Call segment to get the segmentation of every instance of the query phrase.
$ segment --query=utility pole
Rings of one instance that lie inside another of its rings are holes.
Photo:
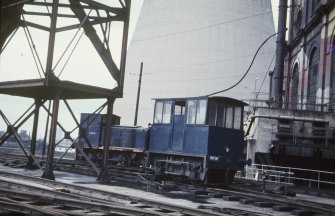
[[[141,62],[140,71],[139,79],[138,84],[137,99],[136,104],[135,115],[134,122],[134,126],[137,126],[137,122],[138,110],[139,104],[140,94],[141,86],[142,74],[143,66],[143,62]]]

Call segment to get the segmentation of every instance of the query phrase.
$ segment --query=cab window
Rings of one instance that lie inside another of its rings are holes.
[[[154,123],[161,124],[169,124],[171,121],[171,115],[172,101],[156,101],[155,107],[154,118]]]
[[[209,120],[209,125],[212,126],[222,127],[226,128],[237,129],[241,129],[242,127],[242,120],[243,116],[242,111],[243,110],[241,106],[235,106],[232,104],[227,104],[223,102],[211,101],[210,100],[209,108],[209,112],[208,116]]]
[[[234,118],[234,129],[241,129],[242,113],[242,108],[240,107],[235,107]]]
[[[206,116],[207,104],[207,100],[189,100],[187,104],[187,124],[205,124],[206,122]]]
[[[218,104],[215,102],[211,102],[209,105],[209,111],[208,124],[212,126],[215,126],[217,122],[217,108]]]
[[[165,101],[164,106],[163,112],[162,123],[165,124],[169,124],[171,119],[171,115],[172,101]]]
[[[228,128],[233,128],[234,114],[233,116],[234,107],[232,106],[227,106],[226,111],[226,122],[225,127]]]
[[[207,101],[205,100],[198,100],[197,109],[196,120],[196,124],[205,124],[206,119],[206,115]]]
[[[185,113],[185,101],[176,101],[175,104],[174,111],[174,115],[184,115]]]
[[[156,101],[155,107],[154,118],[154,123],[162,123],[162,119],[163,105],[164,104],[163,101]]]
[[[189,100],[187,104],[187,124],[195,124],[196,110],[196,100]]]

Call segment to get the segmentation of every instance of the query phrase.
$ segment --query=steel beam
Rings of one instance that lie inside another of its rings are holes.
[[[110,139],[112,123],[113,107],[115,99],[113,98],[108,98],[107,101],[108,104],[107,109],[107,116],[105,128],[104,140],[104,144],[103,155],[104,155],[103,160],[102,170],[99,177],[98,178],[99,183],[104,184],[109,183],[110,179],[109,173],[108,170],[109,149],[110,145]]]
[[[57,127],[57,123],[59,107],[60,96],[61,92],[59,91],[57,91],[55,97],[53,101],[53,109],[52,113],[50,129],[49,136],[49,143],[48,148],[47,161],[46,168],[42,176],[42,178],[45,178],[53,180],[55,179],[53,172],[53,163],[55,147],[56,133]]]
[[[49,38],[48,51],[47,56],[46,71],[45,84],[48,85],[50,79],[52,74],[52,69],[54,50],[55,41],[57,22],[57,17],[59,0],[54,0],[52,6],[52,11],[50,29]]]
[[[131,5],[131,1],[129,0],[125,0],[126,8],[127,12],[126,14],[127,16],[125,20],[124,19],[123,33],[123,37],[121,53],[120,68],[120,74],[119,91],[123,93],[124,83],[125,70],[126,62],[126,56],[128,40],[129,24],[129,18]]]
[[[32,156],[35,156],[36,150],[36,142],[38,125],[39,115],[40,107],[42,104],[42,100],[40,99],[35,99],[35,105],[34,116],[33,125],[31,141],[31,145],[30,152]],[[34,162],[32,159],[32,157],[29,157],[28,163],[27,166],[28,169],[32,169],[35,168],[34,163]]]
[[[116,14],[119,15],[124,15],[125,13],[123,9],[123,8],[114,7],[110,7],[99,3],[97,2],[93,2],[92,0],[88,0],[90,1],[86,1],[90,4],[81,6],[86,9],[91,9],[93,5],[95,9],[98,9],[106,11],[110,13]],[[44,7],[47,6],[52,6],[52,3],[38,2],[29,2],[25,4],[27,5],[40,6]],[[59,6],[60,7],[64,8],[68,8],[71,6],[68,4],[64,4],[60,3]],[[101,5],[101,7],[97,6],[100,5]],[[82,2],[86,3],[84,1],[84,0]]]

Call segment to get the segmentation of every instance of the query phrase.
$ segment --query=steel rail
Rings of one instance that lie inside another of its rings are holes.
[[[243,189],[239,191],[237,188],[228,189],[206,188],[207,191],[211,193],[223,193],[229,195],[231,195],[248,199],[261,200],[272,202],[274,204],[284,205],[289,206],[293,206],[296,208],[306,209],[320,213],[331,214],[335,212],[335,204],[333,205],[311,201],[305,200],[295,197],[290,197],[282,195],[276,194],[259,192],[252,190]]]
[[[60,188],[71,193],[71,195],[78,195],[87,198],[102,200],[113,202],[125,200],[129,201],[136,200],[137,203],[148,205],[159,209],[172,211],[184,214],[199,216],[211,215],[218,216],[227,215],[225,214],[219,213],[208,210],[197,209],[173,204],[166,203],[144,198],[134,197],[116,192],[106,191],[91,188],[87,187],[64,183],[52,181],[52,180],[36,178],[29,176],[0,171],[0,177],[7,178],[11,179],[5,182],[5,184],[12,184],[13,189],[18,189],[18,185],[13,183],[12,179],[13,180],[24,182],[33,182],[45,187],[43,188],[36,188],[36,192],[38,189],[40,194],[46,191],[46,187],[55,188]],[[156,215],[166,215],[159,212],[146,211],[149,213]],[[48,190],[48,193],[52,193],[56,194],[55,191]],[[0,182],[4,182],[4,180],[0,178]],[[65,196],[64,192],[59,192]],[[131,208],[131,206],[127,206],[127,208]],[[27,187],[23,185],[22,187]]]
[[[62,206],[67,206],[73,208],[84,209],[82,210],[88,209],[94,211],[104,212],[109,213],[115,213],[125,215],[135,215],[162,216],[161,213],[152,212],[145,209],[138,208],[130,206],[123,206],[119,204],[115,204],[110,202],[104,202],[100,200],[86,199],[80,198],[82,197],[76,198],[72,198],[62,197],[61,195],[57,196],[51,196],[44,194],[33,192],[24,192],[15,190],[15,188],[8,190],[1,188],[0,190],[0,194],[28,200],[30,201],[37,201],[37,205],[35,207],[39,207],[38,204],[42,202],[43,203],[49,203],[53,206],[57,205]],[[48,209],[48,206],[43,205],[43,208],[47,211],[52,212],[52,210]],[[34,205],[29,205],[30,209],[34,209],[34,208]],[[15,202],[18,204],[21,202]],[[55,213],[59,213],[56,210]]]
[[[63,214],[56,211],[43,208],[36,208],[36,206],[20,202],[4,197],[0,197],[0,208],[5,208],[6,210],[18,212],[18,211],[25,214],[30,215],[34,215],[38,214],[47,215],[62,216],[66,216],[66,214]],[[0,190],[4,190],[2,189],[0,189]]]
[[[230,189],[209,188],[205,188],[201,186],[196,186],[184,185],[187,190],[204,190],[212,194],[220,194],[239,197],[245,199],[250,199],[258,201],[267,201],[271,202],[275,205],[283,205],[290,206],[296,208],[303,209],[307,209],[314,212],[318,212],[328,214],[331,212],[335,212],[335,205],[320,203],[312,201],[302,199],[295,197],[289,197],[281,195],[261,192],[244,188],[239,188],[231,186],[230,185]],[[121,182],[130,182],[130,180],[135,178],[132,172],[122,172],[122,175],[128,175],[128,177],[123,176],[119,176],[117,172],[118,169],[114,169],[114,180]],[[84,193],[98,193],[93,197],[98,197],[103,199],[104,200],[109,200],[108,195],[111,193],[106,193],[102,192],[92,191],[88,188],[85,188],[86,192]],[[156,203],[156,207],[163,207],[161,208],[172,210],[176,209],[176,206],[171,206],[157,205]],[[143,203],[150,205],[151,200],[148,202],[144,199],[133,198],[142,202]],[[113,193],[112,197],[116,197],[122,199],[125,197],[117,193]],[[70,165],[77,164],[70,160],[66,160],[64,163]],[[76,170],[81,170],[81,167],[75,167]],[[179,188],[183,188],[182,184],[180,184]],[[195,214],[188,210],[191,215]],[[78,164],[81,166],[86,164]],[[129,197],[128,197],[128,199],[133,199]],[[2,175],[0,171],[0,176]],[[28,176],[24,178],[29,178]],[[129,177],[130,175],[133,177]]]

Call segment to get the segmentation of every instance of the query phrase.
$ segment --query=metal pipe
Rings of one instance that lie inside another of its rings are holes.
[[[285,120],[299,121],[308,122],[312,122],[325,123],[329,123],[329,121],[328,120],[312,118],[306,118],[290,116],[273,115],[254,115],[256,116],[252,116],[251,119],[260,118],[276,119]]]
[[[276,44],[276,59],[274,75],[274,93],[275,107],[278,108],[282,108],[283,94],[283,87],[284,67],[285,49],[286,43],[285,39],[286,33],[285,29],[286,29],[287,4],[287,0],[280,0],[279,6],[278,21],[278,32]]]

